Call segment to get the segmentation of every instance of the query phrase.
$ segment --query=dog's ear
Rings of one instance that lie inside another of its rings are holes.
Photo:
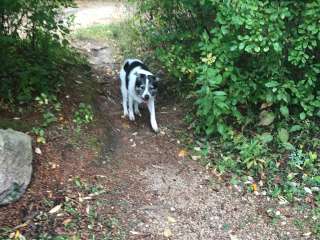
[[[160,78],[154,75],[152,75],[148,77],[150,78],[152,82],[159,82],[160,80]]]

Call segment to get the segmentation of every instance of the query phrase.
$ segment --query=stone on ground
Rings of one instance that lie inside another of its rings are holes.
[[[32,154],[31,137],[23,133],[12,130],[11,129],[7,130],[0,129],[0,205],[8,204],[17,200],[22,196],[26,189],[31,179],[32,169]]]

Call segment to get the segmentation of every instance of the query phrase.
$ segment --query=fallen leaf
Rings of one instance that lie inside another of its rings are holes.
[[[35,153],[39,154],[40,156],[42,153],[42,152],[40,148],[36,147],[35,149]]]
[[[66,219],[63,221],[64,226],[65,225],[67,225],[73,220],[70,218]]]
[[[86,210],[87,215],[89,215],[90,211],[90,205],[87,205]]]
[[[271,105],[272,107],[272,103],[262,103],[261,107],[259,108],[262,109],[262,110],[270,107]]]
[[[200,159],[202,157],[200,156],[191,156],[192,160],[196,161]]]
[[[53,214],[57,212],[61,209],[62,205],[63,204],[60,204],[56,206],[49,211],[50,214]]]
[[[257,184],[253,183],[252,186],[253,191],[256,192],[257,190]]]
[[[53,163],[51,163],[51,168],[53,169],[55,169],[59,166],[57,164]]]
[[[312,233],[311,232],[307,232],[307,233],[302,234],[307,237],[309,237]]]
[[[169,223],[176,223],[176,220],[172,217],[168,216],[167,218]]]
[[[231,235],[229,235],[231,240],[239,240],[239,238],[235,235],[229,234]]]
[[[11,232],[13,233],[10,233],[9,237],[10,239],[14,238],[15,234],[15,232]]]
[[[165,228],[163,235],[168,238],[172,236],[172,233],[170,229],[169,228]]]
[[[178,155],[179,157],[183,157],[187,156],[187,151],[185,149],[181,149],[183,150],[180,150]]]
[[[123,123],[122,126],[123,128],[128,129],[130,128],[130,125],[127,123]]]

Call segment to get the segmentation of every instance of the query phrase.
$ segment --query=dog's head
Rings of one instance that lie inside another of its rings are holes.
[[[148,101],[151,97],[155,97],[157,93],[158,89],[158,85],[159,79],[153,75],[152,74],[138,73],[137,72],[136,77],[135,90],[137,95],[143,99],[144,101]]]

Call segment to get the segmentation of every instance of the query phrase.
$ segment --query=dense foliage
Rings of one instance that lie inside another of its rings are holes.
[[[209,135],[219,133],[225,137],[232,136],[234,127],[257,122],[260,114],[260,125],[269,125],[275,120],[281,120],[304,119],[320,115],[319,109],[320,105],[319,79],[320,67],[320,0],[296,1],[251,0],[235,1],[228,0],[224,1],[214,0],[193,1],[189,0],[159,1],[152,0],[142,1],[137,0],[144,34],[149,40],[153,47],[158,47],[156,51],[158,57],[174,77],[182,83],[180,86],[187,86],[191,97],[195,100],[197,117],[197,130],[204,131]]]
[[[63,81],[61,73],[66,67],[71,58],[71,53],[67,47],[68,43],[65,37],[69,32],[68,30],[71,18],[65,20],[61,18],[61,8],[73,5],[73,0],[1,0],[0,6],[0,99],[12,102],[22,102],[29,101],[39,94],[55,91]]]
[[[192,139],[190,146],[195,155],[200,155],[204,162],[221,173],[231,173],[233,183],[248,182],[245,177],[253,175],[254,181],[261,183],[260,187],[267,190],[271,196],[284,196],[288,200],[310,196],[320,205],[320,162],[318,157],[320,148],[319,132],[320,102],[320,0],[297,1],[293,0],[284,1],[266,0],[203,0],[199,1],[185,0],[131,0],[137,5],[140,30],[149,49],[154,49],[155,55],[171,76],[177,90],[188,98],[193,109],[187,119],[198,133],[209,138]],[[319,223],[314,231],[319,234]],[[257,184],[252,184],[252,190],[256,190]]]

